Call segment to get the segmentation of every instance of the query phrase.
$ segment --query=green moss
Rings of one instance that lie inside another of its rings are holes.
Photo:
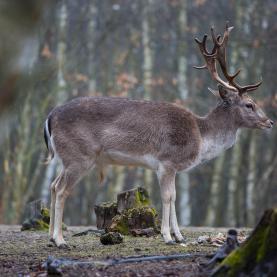
[[[23,222],[21,230],[24,231],[30,230],[31,231],[47,231],[49,230],[50,216],[49,209],[48,209],[44,207],[44,208],[41,209],[40,214],[35,218],[31,218],[27,219]],[[63,222],[62,227],[63,231],[67,230],[67,227]]]
[[[157,212],[155,208],[149,207],[140,207],[138,208],[134,208],[127,210],[125,210],[122,214],[118,215],[117,215],[113,218],[112,223],[109,229],[109,231],[115,232],[119,232],[124,235],[125,235],[129,234],[131,229],[143,229],[151,227],[153,227],[156,232],[159,229],[158,224],[157,216]]]
[[[118,232],[124,235],[127,235],[129,232],[128,222],[127,217],[123,214],[119,215],[117,215],[113,218],[112,223],[109,229],[110,231],[114,232]]]
[[[46,223],[48,223],[49,225],[50,221],[50,214],[49,209],[45,208],[42,208],[41,211],[42,220]]]
[[[49,229],[49,224],[45,222],[41,219],[37,219],[36,222],[35,226],[35,230],[46,231],[50,230]]]
[[[261,235],[259,239],[260,246],[257,253],[256,262],[260,262],[261,261],[265,258],[267,250],[268,250],[267,240],[270,229],[269,226],[265,228],[265,229]]]
[[[136,206],[138,207],[145,206],[149,206],[150,204],[149,196],[147,191],[146,190],[142,188],[138,188],[135,194],[136,200]]]

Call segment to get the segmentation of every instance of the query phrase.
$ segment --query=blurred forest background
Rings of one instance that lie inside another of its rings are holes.
[[[208,86],[216,88],[207,71],[196,71],[192,66],[204,63],[193,37],[201,37],[210,30],[210,25],[216,26],[216,31],[222,33],[227,19],[235,28],[231,34],[228,51],[230,71],[234,72],[238,67],[243,68],[239,82],[247,84],[263,79],[263,84],[253,96],[264,109],[269,117],[277,121],[277,96],[276,79],[277,57],[277,4],[275,0],[240,0],[234,1],[212,0],[77,0],[56,1],[28,0],[5,0],[0,3],[0,168],[0,223],[10,224],[21,223],[26,203],[41,198],[49,205],[49,186],[60,167],[55,161],[45,166],[47,153],[43,137],[43,124],[51,109],[69,99],[79,96],[105,95],[168,101],[183,105],[200,115],[204,115],[217,104],[217,99],[207,90]],[[277,205],[277,132],[276,127],[270,132],[255,130],[242,130],[234,147],[213,160],[195,169],[188,174],[180,173],[177,179],[177,203],[180,225],[240,226],[253,226],[265,208]],[[154,206],[160,210],[161,206],[159,189],[155,173],[141,168],[110,167],[104,183],[100,186],[93,172],[82,180],[66,203],[65,222],[72,225],[95,224],[94,204],[114,199],[117,192],[140,185],[144,186],[149,190]]]

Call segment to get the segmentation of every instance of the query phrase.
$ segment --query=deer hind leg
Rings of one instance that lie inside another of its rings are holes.
[[[50,217],[49,232],[50,240],[53,241],[54,224],[55,210],[56,195],[55,188],[56,185],[60,180],[62,173],[62,171],[51,184],[51,190],[50,188],[51,193],[51,197],[50,212]]]
[[[82,163],[78,164],[75,163],[64,169],[58,183],[56,183],[55,190],[56,197],[55,206],[54,224],[53,239],[55,244],[60,248],[67,247],[67,245],[63,237],[62,230],[62,226],[63,212],[66,199],[71,192],[74,186],[81,178],[84,174],[90,167],[81,167]]]

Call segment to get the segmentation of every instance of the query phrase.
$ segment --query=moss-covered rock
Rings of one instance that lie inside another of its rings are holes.
[[[23,223],[22,224],[21,231],[27,231],[25,230],[36,231],[47,231],[49,230],[50,216],[49,209],[48,209],[45,207],[41,207],[39,214],[38,212],[34,213],[32,217],[25,219]],[[63,230],[67,230],[67,226],[63,223],[62,228]]]
[[[100,238],[100,242],[105,245],[110,245],[119,244],[123,242],[123,237],[120,233],[116,232],[107,232],[109,233],[102,234]]]
[[[241,247],[231,253],[219,266],[214,273],[213,276],[271,276],[277,276],[277,209],[270,209],[265,212],[262,218],[250,236],[241,246]]]
[[[26,219],[22,224],[21,231],[27,231],[25,230],[36,231],[34,230],[43,231],[48,231],[49,227],[49,224],[44,222],[42,219]]]
[[[152,227],[157,233],[159,230],[159,226],[157,217],[157,213],[155,209],[156,208],[148,207],[138,207],[136,208],[131,209],[127,210],[124,210],[122,214],[118,215],[113,218],[112,223],[109,229],[107,230],[114,232],[120,232],[120,233],[125,235],[130,234],[132,234],[131,230],[134,229],[143,229],[150,228]]]

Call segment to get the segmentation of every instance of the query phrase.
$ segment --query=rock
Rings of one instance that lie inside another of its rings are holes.
[[[210,238],[208,235],[201,235],[203,236],[199,236],[197,239],[197,242],[200,244],[208,242]]]
[[[126,191],[122,192],[117,195],[117,207],[118,213],[122,213],[125,210],[142,207],[149,206],[150,202],[149,195],[146,189],[141,187],[139,187]]]
[[[51,256],[49,256],[45,263],[42,266],[42,268],[47,270],[47,274],[50,275],[62,275],[61,267],[60,269],[62,263],[57,259]]]
[[[95,205],[94,209],[96,214],[96,224],[98,229],[105,229],[109,228],[112,222],[112,218],[117,215],[117,203],[113,202],[105,202],[98,205]]]
[[[241,246],[228,255],[213,273],[213,276],[277,276],[277,209],[270,209],[265,212],[262,218],[252,233]]]
[[[137,208],[130,209],[128,210],[124,210],[122,214],[116,216],[112,219],[112,223],[110,227],[109,226],[109,231],[114,232],[119,232],[124,235],[131,234],[130,230],[137,229],[142,229],[153,228],[157,233],[159,228],[157,217],[157,213],[155,209],[156,208],[146,207],[139,207]]]
[[[100,242],[105,245],[110,245],[119,244],[123,242],[123,237],[120,233],[116,232],[107,232],[109,233],[102,234],[100,238]]]

